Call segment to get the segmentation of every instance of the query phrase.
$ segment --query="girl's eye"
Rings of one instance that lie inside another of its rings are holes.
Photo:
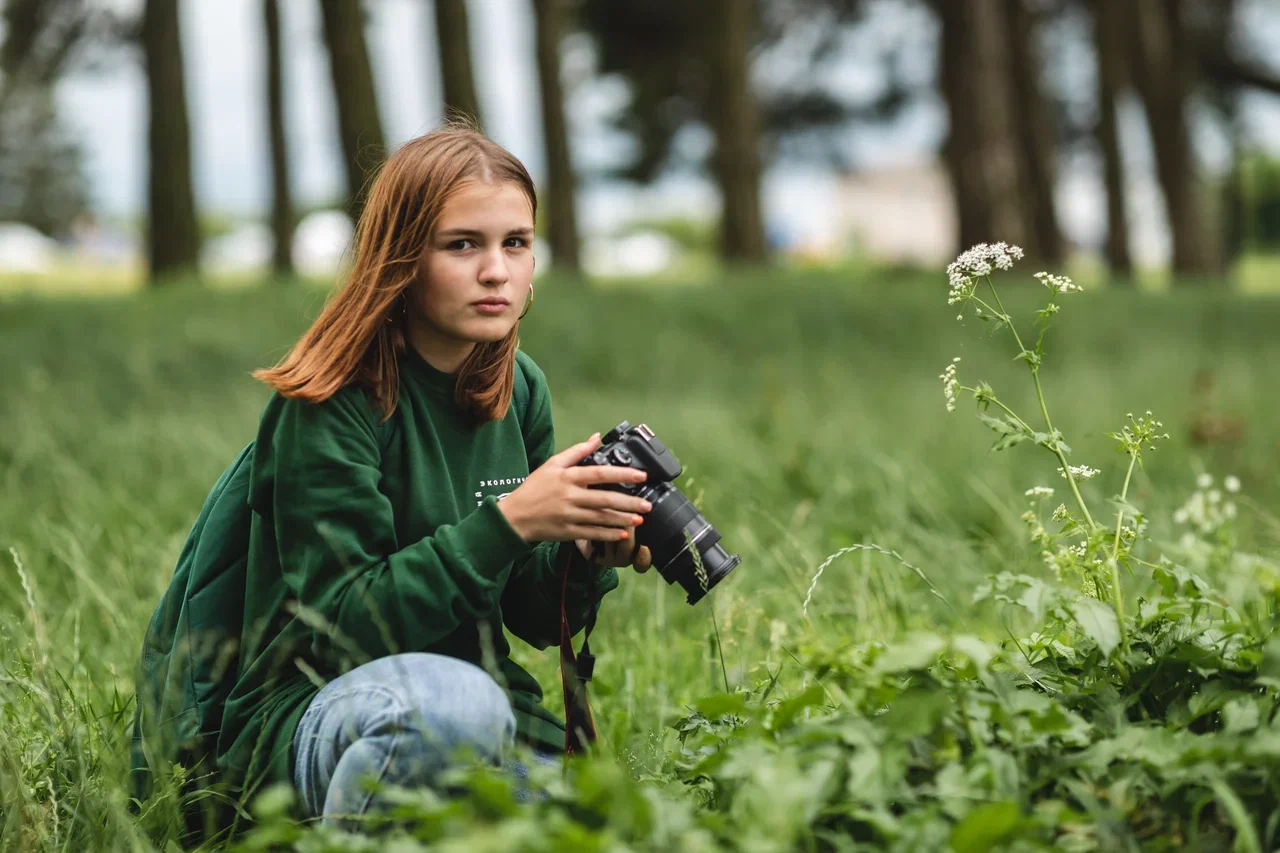
[[[510,237],[506,242],[509,247],[516,248],[522,248],[528,245],[528,241],[524,238],[520,237]]]
[[[462,250],[470,247],[474,244],[472,240],[464,238],[453,241],[446,247],[451,250]]]

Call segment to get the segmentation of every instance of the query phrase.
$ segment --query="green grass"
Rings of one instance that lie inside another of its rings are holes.
[[[624,419],[649,423],[686,465],[680,484],[719,528],[743,565],[696,609],[655,575],[627,575],[605,605],[599,626],[594,708],[607,744],[636,776],[659,774],[676,738],[668,723],[700,696],[764,683],[783,666],[778,695],[798,692],[806,682],[799,650],[906,636],[912,630],[966,631],[999,640],[1005,628],[970,603],[975,587],[994,570],[1046,574],[1024,539],[1022,491],[1036,484],[1063,486],[1048,455],[1025,446],[992,455],[988,433],[967,409],[947,415],[937,374],[957,354],[965,382],[986,378],[1018,411],[1034,411],[1034,393],[1007,340],[955,320],[941,276],[813,272],[783,276],[758,273],[730,277],[709,287],[652,289],[619,285],[584,293],[549,281],[525,325],[523,345],[550,377],[561,447]],[[133,667],[144,624],[167,582],[180,546],[211,483],[253,433],[266,393],[247,374],[279,357],[320,307],[322,289],[177,289],[116,298],[9,298],[0,307],[0,687],[0,849],[151,849],[155,821],[138,823],[125,810],[124,764]],[[1119,490],[1124,461],[1106,435],[1131,411],[1153,410],[1173,435],[1136,479],[1130,496],[1150,513],[1155,539],[1177,538],[1169,517],[1201,470],[1240,476],[1248,505],[1241,523],[1245,547],[1275,553],[1280,501],[1280,299],[1191,292],[1150,295],[1114,292],[1073,297],[1050,333],[1044,379],[1055,423],[1075,449],[1072,459],[1104,470],[1085,490],[1101,498]],[[921,580],[894,560],[866,551],[839,558],[825,571],[804,619],[800,609],[815,570],[828,554],[853,543],[877,543],[922,569],[952,606],[935,599]],[[1194,446],[1189,427],[1207,415],[1222,416],[1243,428],[1230,442]],[[554,653],[516,652],[543,682],[552,708],[559,700]],[[1031,306],[1039,292],[1006,294],[1006,306]],[[1197,376],[1213,376],[1211,394],[1196,392]],[[714,641],[714,608],[725,666]]]

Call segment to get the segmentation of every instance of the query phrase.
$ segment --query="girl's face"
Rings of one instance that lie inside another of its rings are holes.
[[[526,304],[534,267],[533,249],[534,225],[530,202],[520,186],[512,182],[488,183],[468,179],[450,198],[418,262],[419,277],[409,294],[411,336],[430,338],[429,347],[470,351],[472,344],[502,340],[511,330]]]

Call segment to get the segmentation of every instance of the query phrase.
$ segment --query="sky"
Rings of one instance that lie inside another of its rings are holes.
[[[268,205],[270,188],[263,96],[264,53],[259,0],[180,0],[197,199],[202,209],[235,215],[258,216]],[[126,51],[102,69],[70,76],[58,86],[62,113],[83,138],[94,201],[99,209],[113,213],[137,213],[144,205],[146,140],[145,87],[139,54]],[[473,61],[487,132],[523,160],[537,180],[544,172],[530,0],[470,0]],[[343,180],[328,65],[322,42],[317,0],[281,0],[284,33],[287,124],[295,195],[304,203],[337,196]],[[369,0],[370,25],[367,32],[385,130],[391,145],[430,129],[442,118],[433,19],[427,0]],[[627,143],[607,128],[606,119],[626,97],[623,84],[591,75],[592,50],[584,41],[569,41],[563,52],[566,78],[578,81],[566,100],[576,168],[584,172],[602,167],[625,155]],[[650,190],[596,182],[582,188],[580,217],[588,228],[607,229],[641,211],[711,215],[718,205],[714,187],[703,178],[671,177]],[[809,167],[783,165],[768,172],[763,192],[767,219],[793,233],[829,231],[837,202],[832,173]],[[846,143],[858,164],[871,166],[929,159],[945,129],[945,114],[937,101],[917,108],[891,129],[851,133]],[[1067,230],[1089,240],[1100,216],[1100,186],[1087,165],[1066,177],[1059,197]],[[1248,26],[1272,44],[1280,44],[1279,0],[1251,0]],[[1256,137],[1280,141],[1280,100],[1251,99],[1248,111]],[[830,71],[838,85],[855,90],[869,81],[867,69],[852,64]],[[137,13],[142,0],[98,0],[126,13]],[[1140,168],[1149,156],[1140,138],[1134,157]],[[1142,137],[1139,113],[1127,119],[1135,137]],[[1201,141],[1211,156],[1220,142],[1210,138]],[[696,147],[707,142],[693,133],[684,141]]]

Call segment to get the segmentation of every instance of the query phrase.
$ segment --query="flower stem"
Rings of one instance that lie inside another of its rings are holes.
[[[1058,446],[1051,448],[1059,459],[1063,473],[1068,482],[1075,499],[1089,525],[1091,532],[1098,527],[1084,501],[1064,454]],[[1038,375],[1038,365],[1028,360],[1041,412],[1052,441],[1052,437],[1055,432],[1046,405],[1042,387]],[[999,313],[1010,328],[1021,353],[1030,353],[1023,344],[1010,317],[1005,311],[989,275],[986,279]]]
[[[985,396],[982,398],[996,405],[1029,433],[1034,434],[1035,430],[1033,429],[1010,408],[993,395],[989,396]],[[958,385],[958,390],[972,393],[976,392],[977,389],[962,385]]]
[[[1113,552],[1109,561],[1113,601],[1113,607],[1115,611],[1119,627],[1122,649],[1127,649],[1127,636],[1125,628],[1124,604],[1118,569],[1118,557],[1124,512],[1123,505],[1118,511],[1116,530],[1113,545]],[[1127,493],[1131,480],[1132,473],[1137,460],[1137,453],[1130,452],[1130,459],[1120,498],[1122,505],[1127,499]]]

